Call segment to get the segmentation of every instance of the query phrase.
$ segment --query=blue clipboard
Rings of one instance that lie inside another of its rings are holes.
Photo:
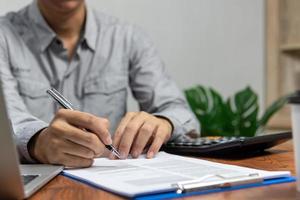
[[[178,194],[175,192],[170,192],[158,194],[141,196],[134,198],[137,200],[152,200],[169,199],[186,197],[190,196],[201,195],[205,194],[221,192],[230,191],[236,190],[249,188],[266,186],[276,184],[284,183],[293,182],[296,180],[294,177],[290,176],[291,177],[285,177],[273,179],[266,180],[260,183],[257,183],[242,185],[226,188],[221,188],[203,191],[198,191],[186,193]]]
[[[153,194],[148,194],[140,195],[133,197],[129,197],[123,194],[113,191],[112,191],[107,188],[101,187],[98,185],[84,179],[73,176],[67,173],[62,172],[61,174],[64,176],[80,182],[88,185],[98,189],[102,189],[115,194],[118,195],[125,196],[123,197],[139,200],[155,200],[166,199],[179,198],[191,196],[207,194],[221,192],[237,190],[249,188],[267,186],[275,184],[287,183],[296,181],[296,178],[292,176],[283,177],[271,179],[264,180],[263,182],[240,185],[235,186],[226,188],[221,188],[213,189],[202,191],[197,191],[179,194],[175,192],[177,191],[168,191],[160,192]]]

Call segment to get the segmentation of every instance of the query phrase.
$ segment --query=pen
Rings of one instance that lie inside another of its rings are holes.
[[[47,93],[60,104],[63,108],[67,109],[74,110],[74,109],[71,103],[61,94],[58,91],[53,88],[52,88],[48,90],[47,89]],[[121,158],[120,154],[115,147],[111,144],[112,145],[105,145],[106,149],[107,149],[111,152],[117,157],[120,159]]]

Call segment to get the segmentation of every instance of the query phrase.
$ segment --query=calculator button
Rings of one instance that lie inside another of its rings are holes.
[[[224,142],[226,142],[230,139],[228,137],[224,137],[219,141]]]
[[[192,144],[194,146],[198,146],[202,145],[202,142],[196,142]]]
[[[208,140],[207,140],[203,142],[204,145],[208,145],[212,144],[212,142]]]
[[[173,146],[177,145],[173,142],[171,142],[166,144],[169,146]]]
[[[218,144],[228,143],[227,142],[229,141],[227,140],[221,140],[223,141],[219,141]]]

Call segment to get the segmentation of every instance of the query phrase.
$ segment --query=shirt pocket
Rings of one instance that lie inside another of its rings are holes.
[[[115,76],[111,78],[107,78],[97,77],[89,79],[84,83],[83,90],[83,110],[101,117],[115,118],[124,114],[126,108],[127,90],[128,83],[127,82],[127,77],[119,76]]]
[[[38,118],[47,122],[49,122],[52,116],[51,114],[53,110],[53,104],[52,99],[48,96],[46,92],[49,87],[46,83],[42,83],[37,80],[34,80],[25,78],[22,78],[18,79],[18,90],[26,106],[27,107],[31,114]]]
[[[19,91],[22,96],[25,96],[32,99],[46,97],[48,96],[46,92],[48,88],[46,84],[43,84],[37,81],[35,81],[28,79],[19,79],[18,81]]]
[[[19,64],[19,62],[17,62],[14,60],[12,60],[11,63],[11,71],[14,77],[20,78],[23,77],[29,77],[31,74],[31,70],[26,64],[25,66],[23,62],[23,65]]]

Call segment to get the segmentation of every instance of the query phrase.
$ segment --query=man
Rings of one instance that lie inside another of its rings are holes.
[[[73,167],[86,167],[92,164],[93,158],[105,155],[105,145],[113,143],[120,152],[124,160],[130,153],[135,159],[144,151],[148,158],[152,158],[159,150],[162,144],[177,135],[197,129],[198,125],[179,90],[166,73],[162,63],[153,45],[146,35],[136,27],[122,23],[115,18],[92,10],[86,4],[84,0],[38,0],[18,12],[8,14],[0,20],[0,64],[1,78],[20,156],[24,162],[37,162],[63,165]],[[51,87],[56,88],[73,103],[75,107],[83,112],[62,109],[58,110],[58,105],[44,92]],[[141,112],[126,112],[127,86],[131,89],[141,108]]]

